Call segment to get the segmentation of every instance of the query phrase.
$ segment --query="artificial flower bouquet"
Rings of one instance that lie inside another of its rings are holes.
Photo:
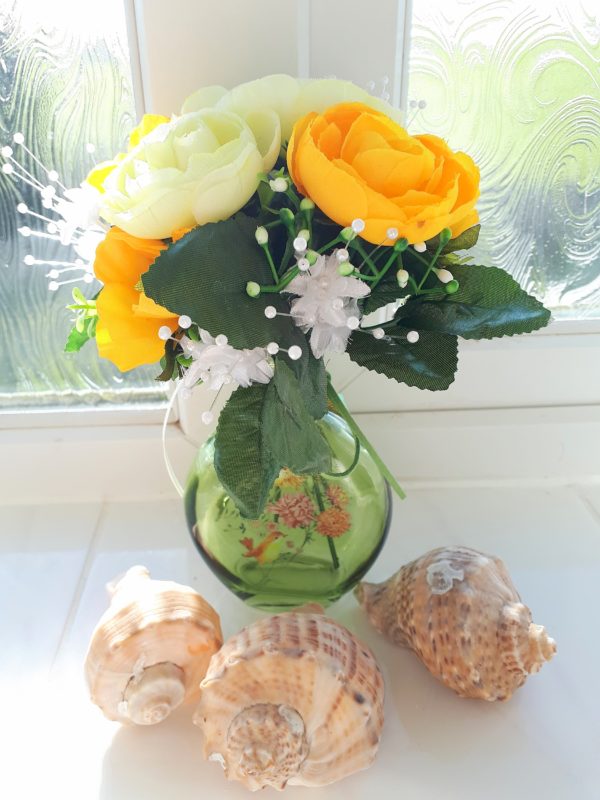
[[[95,168],[81,187],[55,207],[73,231],[83,218],[97,237],[92,272],[103,285],[94,301],[76,295],[76,322],[67,347],[73,351],[95,336],[99,353],[123,370],[161,360],[160,380],[178,380],[187,391],[201,383],[214,391],[231,382],[236,387],[219,416],[213,460],[219,479],[245,518],[260,516],[271,488],[283,468],[299,476],[332,471],[331,453],[317,423],[329,408],[344,419],[359,442],[369,451],[392,486],[402,491],[357,426],[327,376],[326,357],[344,352],[358,365],[419,389],[444,390],[452,383],[457,367],[458,338],[479,339],[526,333],[548,324],[549,312],[502,269],[473,263],[466,251],[478,242],[479,170],[471,158],[432,134],[411,135],[401,126],[399,111],[350,83],[337,80],[299,80],[280,74],[241,85],[230,91],[215,86],[196,91],[172,119],[148,114],[130,136],[128,151]]]

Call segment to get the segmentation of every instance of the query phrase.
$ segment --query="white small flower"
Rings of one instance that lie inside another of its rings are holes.
[[[357,300],[369,294],[369,287],[359,279],[340,275],[338,268],[340,264],[336,251],[328,256],[319,256],[309,273],[296,276],[284,291],[299,296],[291,303],[291,314],[294,321],[305,333],[312,329],[310,341],[312,352],[316,358],[321,358],[326,351],[344,353],[351,332],[347,322],[351,317],[361,318]]]
[[[274,373],[266,348],[259,348],[238,350],[227,344],[217,344],[216,340],[207,331],[200,329],[201,341],[197,342],[186,336],[181,337],[180,342],[185,353],[194,360],[183,377],[183,386],[190,389],[200,380],[207,383],[209,389],[218,390],[225,384],[235,381],[238,385],[245,388],[254,383],[267,384],[272,378]]]

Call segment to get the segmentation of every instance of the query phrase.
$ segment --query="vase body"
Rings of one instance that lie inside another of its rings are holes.
[[[270,610],[292,608],[308,602],[317,602],[327,606],[355,586],[376,559],[388,532],[391,513],[390,491],[376,464],[365,449],[361,447],[356,464],[347,474],[332,476],[328,474],[299,476],[283,469],[272,488],[263,514],[256,520],[243,518],[219,481],[214,468],[214,442],[211,438],[199,450],[188,479],[185,494],[186,517],[194,542],[205,561],[218,578],[239,597],[252,606]],[[345,473],[355,460],[356,449],[355,439],[346,425],[339,417],[329,413],[317,423],[330,446],[332,454],[332,473]]]

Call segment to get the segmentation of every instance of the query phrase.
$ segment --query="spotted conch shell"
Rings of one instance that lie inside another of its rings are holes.
[[[228,779],[239,781],[252,791],[268,786],[281,790],[287,785],[323,786],[369,766],[375,758],[383,723],[383,678],[372,653],[342,625],[313,610],[300,610],[260,619],[231,638],[213,658],[201,687],[201,696],[194,720],[204,732],[206,758],[220,762]]]
[[[109,719],[121,722],[148,725],[163,721],[179,704],[196,701],[198,695],[198,686],[205,674],[211,657],[221,645],[222,639],[219,617],[213,608],[192,588],[169,581],[152,580],[146,567],[137,566],[130,569],[123,578],[107,587],[112,596],[110,606],[101,618],[93,633],[85,663],[85,673],[92,699]]]
[[[556,652],[556,645],[542,626],[533,624],[530,609],[522,603],[503,562],[499,559],[465,547],[447,547],[434,550],[404,566],[383,584],[361,583],[355,591],[372,624],[395,644],[411,647],[432,674],[461,696],[492,701],[507,699]]]

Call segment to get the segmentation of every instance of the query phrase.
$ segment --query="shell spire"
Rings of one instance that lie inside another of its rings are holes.
[[[93,632],[85,663],[85,673],[92,701],[97,704],[108,718],[125,723],[148,725],[160,722],[181,704],[193,701],[198,697],[198,685],[205,674],[211,657],[221,645],[222,639],[219,617],[213,608],[193,589],[173,582],[152,580],[146,567],[135,566],[122,577],[106,586],[112,601]]]
[[[312,609],[284,613],[259,620],[228,640],[213,658],[201,687],[201,695],[194,721],[203,730],[205,741],[204,756],[221,764],[228,779],[239,781],[252,791],[268,786],[281,790],[287,785],[324,786],[370,765],[375,758],[383,723],[383,678],[372,653],[341,625]]]
[[[528,675],[536,673],[556,653],[556,644],[543,627],[532,622],[531,610],[522,603],[503,562],[499,559],[465,547],[447,547],[434,550],[406,565],[382,584],[361,583],[355,591],[359,602],[365,609],[371,623],[393,643],[411,648],[434,676],[461,696],[489,700],[506,700],[524,683]]]

